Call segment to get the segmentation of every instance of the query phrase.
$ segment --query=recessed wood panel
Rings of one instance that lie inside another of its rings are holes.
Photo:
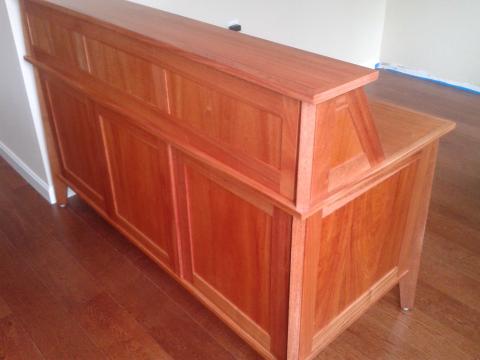
[[[92,103],[83,95],[63,84],[55,81],[44,81],[52,123],[57,140],[61,161],[63,175],[85,193],[93,202],[105,209],[105,161],[101,141],[99,125],[94,116]]]
[[[189,80],[179,75],[172,74],[172,93],[173,115],[183,124],[228,147],[242,152],[275,168],[280,168],[282,137],[282,121],[281,117],[258,107],[219,92],[194,81]]]
[[[47,19],[33,15],[29,14],[27,18],[31,44],[35,47],[49,54],[53,54],[53,51],[51,43],[50,23]]]
[[[331,129],[333,138],[333,148],[330,154],[330,167],[333,168],[344,163],[363,152],[361,145],[358,139],[351,115],[347,106],[338,105],[335,114],[335,121]]]
[[[86,43],[88,54],[90,69],[92,75],[114,87],[140,99],[168,113],[169,111],[168,97],[166,83],[166,71],[159,66],[123,51],[96,40],[86,39]]]
[[[113,196],[114,215],[122,227],[144,246],[165,262],[172,263],[174,250],[172,245],[175,239],[174,222],[170,176],[169,149],[167,144],[149,134],[142,131],[130,125],[131,120],[106,109],[97,109],[101,122],[106,149],[108,165]]]
[[[317,215],[308,220],[309,233],[311,238],[306,241],[318,241],[319,252],[317,273],[315,313],[315,327],[318,331],[386,274],[398,265],[400,248],[402,244],[406,218],[410,203],[410,194],[414,185],[417,163],[413,163],[396,174],[334,212],[321,219]]]
[[[328,190],[329,192],[351,181],[353,177],[358,176],[360,172],[370,169],[370,163],[361,145],[353,119],[351,110],[347,104],[343,104],[346,100],[344,96],[337,99],[336,103],[335,120],[331,127],[332,135],[332,147],[330,152],[329,165],[330,169],[328,175]]]
[[[366,100],[361,92],[353,91],[326,102],[318,104],[316,109],[313,162],[311,192],[311,204],[317,203],[329,193],[353,181],[363,172],[369,169],[383,158],[383,150],[377,135],[377,131]]]
[[[65,66],[74,66],[86,71],[88,71],[87,59],[84,44],[84,38],[82,34],[76,32],[54,23],[47,18],[30,14],[28,16],[28,27],[30,34],[30,38],[34,49],[43,51],[53,57]]]
[[[188,184],[190,223],[192,254],[192,269],[194,276],[200,277],[243,311],[264,329],[268,329],[269,282],[271,228],[272,224],[272,215],[224,188],[194,168],[188,167],[186,173],[186,179]]]
[[[286,349],[286,333],[280,329],[286,325],[288,308],[284,297],[288,293],[289,263],[291,228],[291,217],[275,207],[270,203],[247,188],[228,179],[182,154],[176,152],[178,193],[181,223],[182,244],[184,264],[184,277],[189,281],[205,296],[229,318],[238,324],[253,338],[265,348],[270,350],[275,354],[282,354]]]

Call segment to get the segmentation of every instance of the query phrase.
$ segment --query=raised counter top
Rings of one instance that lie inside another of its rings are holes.
[[[121,0],[34,0],[33,2],[53,7],[57,10],[81,17],[85,20],[94,19],[104,26],[123,34],[151,44],[157,47],[162,47],[251,82],[300,100],[317,103],[330,99],[340,94],[362,86],[377,79],[377,71],[279,44],[244,34],[235,32],[195,20]]]

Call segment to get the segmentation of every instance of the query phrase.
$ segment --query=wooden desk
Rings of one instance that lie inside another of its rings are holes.
[[[454,128],[453,123],[381,103],[368,103],[362,87],[378,77],[375,71],[291,48],[119,0],[23,0],[22,4],[28,53],[25,57],[36,67],[57,199],[61,207],[67,204],[67,185],[71,188],[266,358],[289,359],[311,358],[396,284],[400,284],[402,308],[412,308],[439,137]]]

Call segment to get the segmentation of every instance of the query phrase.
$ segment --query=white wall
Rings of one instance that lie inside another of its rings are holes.
[[[382,63],[400,66],[426,76],[472,88],[477,87],[480,91],[480,0],[388,0],[381,56]]]
[[[19,9],[17,0],[0,1],[0,44],[2,51],[0,58],[1,79],[0,94],[0,154],[33,186],[46,198],[50,201],[54,201],[48,165],[47,155],[43,138],[43,132],[34,80],[34,75],[31,66],[22,59],[25,52]]]
[[[132,1],[220,26],[227,27],[230,21],[238,19],[242,26],[244,33],[347,61],[366,66],[372,67],[379,61],[386,0],[270,0],[244,0],[240,1],[220,0],[199,1],[195,0],[130,0]]]

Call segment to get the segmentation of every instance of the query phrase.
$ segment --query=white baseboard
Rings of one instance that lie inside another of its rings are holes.
[[[433,82],[438,84],[455,88],[465,91],[470,92],[477,94],[480,94],[480,86],[475,85],[467,83],[463,83],[439,78],[428,73],[424,71],[410,69],[400,65],[381,62],[375,65],[375,69],[383,69],[401,73]]]
[[[33,188],[38,192],[50,203],[55,203],[55,198],[53,186],[49,186],[49,184],[41,178],[21,159],[9,148],[2,142],[0,142],[0,156],[6,160]]]
[[[6,160],[29,184],[47,200],[51,204],[56,204],[56,199],[53,185],[49,186],[47,182],[42,179],[9,148],[2,142],[0,140],[0,156]],[[67,196],[71,197],[77,194],[68,187],[68,192]]]

